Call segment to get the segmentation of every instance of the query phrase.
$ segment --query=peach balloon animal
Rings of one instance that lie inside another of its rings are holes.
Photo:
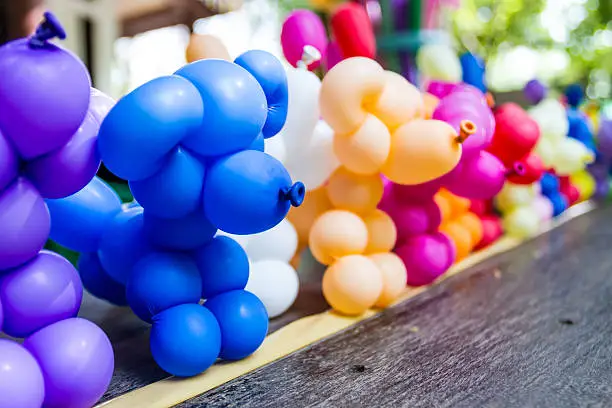
[[[323,294],[333,309],[343,314],[358,315],[373,307],[386,307],[397,299],[406,286],[407,272],[402,260],[391,251],[395,245],[397,231],[393,220],[377,207],[382,198],[384,189],[382,176],[398,184],[419,184],[438,178],[451,171],[459,162],[462,152],[461,142],[473,131],[473,124],[465,122],[465,134],[457,134],[453,128],[444,122],[424,118],[429,111],[420,92],[400,75],[383,69],[376,61],[367,58],[353,57],[342,61],[332,68],[323,79],[320,92],[320,106],[322,118],[334,131],[333,149],[341,165],[332,175],[324,188],[332,208],[315,219],[309,234],[309,245],[314,257],[320,262],[329,266],[323,277]]]

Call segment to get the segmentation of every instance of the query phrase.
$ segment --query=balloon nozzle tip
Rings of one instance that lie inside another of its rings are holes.
[[[48,40],[55,38],[62,40],[66,39],[66,32],[57,18],[53,13],[48,11],[44,13],[44,20],[40,23],[35,32],[29,39],[29,45],[33,48],[40,48],[44,47]]]
[[[463,143],[467,138],[475,133],[477,129],[476,125],[471,121],[467,120],[463,120],[460,124],[460,130],[459,134],[455,139],[457,143]]]
[[[297,181],[293,185],[282,192],[282,198],[289,201],[293,207],[299,207],[303,202],[305,197],[306,191],[305,185],[301,182]]]

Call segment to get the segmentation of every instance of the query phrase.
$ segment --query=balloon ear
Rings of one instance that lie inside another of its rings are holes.
[[[288,100],[288,90],[287,77],[284,68],[278,59],[271,54],[267,52],[259,50],[252,50],[244,53],[235,60],[235,63],[245,69],[254,76],[261,86],[265,94],[268,106],[268,115],[262,131],[265,138],[269,138],[275,136],[283,127],[287,118]]]

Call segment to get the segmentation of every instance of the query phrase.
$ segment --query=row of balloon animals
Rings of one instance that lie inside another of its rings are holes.
[[[605,195],[612,156],[610,125],[603,121],[596,141],[573,91],[568,93],[567,106],[549,96],[536,80],[525,89],[534,106],[527,111],[513,104],[495,106],[482,81],[484,67],[471,55],[442,62],[436,49],[424,47],[420,59],[428,90],[424,93],[398,74],[385,70],[369,55],[351,56],[338,61],[321,80],[311,70],[323,57],[324,27],[313,13],[298,10],[288,18],[281,39],[291,70],[265,51],[249,51],[232,61],[219,42],[206,59],[192,43],[192,62],[171,75],[151,80],[116,102],[92,88],[86,69],[76,57],[48,41],[66,34],[50,12],[34,36],[0,47],[0,99],[0,329],[10,336],[26,339],[22,346],[11,340],[0,340],[0,364],[10,369],[0,372],[0,407],[92,407],[109,385],[114,367],[111,342],[97,326],[77,316],[84,288],[97,297],[130,309],[151,326],[150,349],[157,364],[173,376],[192,376],[203,372],[218,359],[237,360],[252,354],[266,338],[269,318],[285,313],[300,290],[296,264],[306,246],[327,269],[322,282],[324,296],[335,311],[350,315],[393,304],[408,286],[429,285],[474,250],[490,245],[504,232],[523,238],[537,233],[542,222],[558,215],[575,202]],[[101,160],[114,174],[128,181],[136,202],[122,204],[115,192],[95,175]],[[77,270],[60,256],[42,249],[48,238],[81,254]],[[348,11],[334,33],[349,32],[361,11]]]

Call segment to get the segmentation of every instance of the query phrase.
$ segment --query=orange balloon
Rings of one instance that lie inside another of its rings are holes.
[[[458,163],[461,157],[462,150],[458,135],[450,125],[444,122],[436,120],[430,120],[416,119],[401,126],[391,135],[391,147],[388,159],[382,167],[383,174],[390,180],[399,184],[414,185],[433,180],[451,171]]]
[[[341,134],[349,134],[359,128],[366,119],[367,113],[364,109],[364,105],[372,103],[380,97],[385,85],[385,77],[383,68],[374,60],[363,57],[354,57],[343,60],[333,67],[323,78],[320,93],[320,101],[321,115],[334,131]]]
[[[442,223],[448,222],[451,218],[452,210],[451,204],[449,200],[445,194],[439,191],[434,197],[434,201],[440,210]]]
[[[344,167],[340,167],[331,176],[326,187],[329,199],[335,208],[351,211],[360,214],[366,213],[375,210],[383,195],[384,189],[383,182],[380,176],[376,175],[372,175],[368,176],[355,174]]]
[[[371,105],[367,105],[365,109],[376,116],[392,130],[409,121],[415,118],[423,116],[424,104],[422,96],[418,89],[401,75],[391,71],[385,71],[385,85],[382,95]]]
[[[364,253],[369,254],[387,252],[391,251],[395,246],[397,238],[397,230],[395,224],[390,216],[382,210],[377,209],[364,217],[364,221],[368,230],[368,243]]]
[[[431,119],[433,115],[433,113],[437,107],[440,101],[440,99],[433,95],[429,93],[425,93],[424,95],[423,93],[424,109],[424,118],[427,119]]]
[[[387,159],[389,155],[391,143],[391,136],[385,124],[376,117],[372,115],[367,115],[361,126],[354,132],[350,134],[344,135],[336,133],[334,137],[333,144],[334,152],[341,163],[350,170],[358,174],[370,175],[379,173],[381,168]]]
[[[315,259],[321,263],[326,265],[330,265],[337,259],[347,255],[363,254],[368,244],[368,231],[365,222],[357,215],[351,212],[343,210],[331,210],[318,217],[314,223],[310,232],[309,239],[309,243],[310,249]]]
[[[220,39],[214,36],[210,35],[192,34],[186,51],[186,58],[189,63],[199,60],[216,58],[230,61],[232,60],[227,49]]]
[[[389,306],[398,299],[405,289],[407,284],[407,271],[404,262],[394,253],[381,253],[368,256],[378,267],[382,273],[383,283],[383,288],[381,294],[375,304],[375,307],[384,308]]]
[[[459,223],[469,231],[471,235],[473,246],[476,247],[481,241],[483,237],[483,226],[481,220],[477,215],[473,213],[468,211],[457,219],[458,224]]]
[[[452,222],[441,225],[440,231],[449,237],[455,245],[457,253],[456,262],[466,258],[471,252],[474,247],[474,243],[472,240],[472,235],[469,230],[457,222]]]
[[[439,193],[442,196],[447,200],[450,206],[451,211],[449,219],[454,220],[469,211],[472,202],[468,199],[454,195],[447,190],[441,189]]]
[[[310,230],[315,220],[323,213],[333,208],[331,203],[329,200],[326,189],[324,187],[307,191],[303,204],[298,207],[292,207],[289,212],[287,217],[296,229],[300,243],[306,245],[308,244]]]
[[[305,246],[299,246],[294,256],[290,261],[290,265],[297,271],[301,262],[302,256],[305,249]]]
[[[383,292],[383,280],[382,273],[374,261],[365,256],[357,255],[351,255],[340,258],[325,271],[322,283],[322,289],[325,299],[335,311],[347,315],[361,315],[375,304]]]

